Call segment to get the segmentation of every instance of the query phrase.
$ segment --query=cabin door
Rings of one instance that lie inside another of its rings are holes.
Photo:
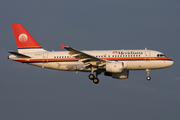
[[[43,63],[48,63],[48,53],[43,53]]]
[[[151,60],[151,55],[150,51],[146,50],[145,51],[145,59],[146,61],[149,60],[147,61]]]

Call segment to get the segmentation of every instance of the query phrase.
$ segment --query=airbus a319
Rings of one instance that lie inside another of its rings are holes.
[[[38,66],[43,68],[47,68],[66,71],[77,71],[90,72],[89,77],[90,81],[91,79],[95,84],[99,83],[98,75],[102,73],[107,76],[118,79],[127,79],[129,76],[129,70],[145,70],[147,74],[147,78],[148,82],[151,79],[149,71],[155,69],[160,69],[168,67],[173,64],[173,60],[167,57],[162,53],[157,51],[144,49],[145,50],[105,50],[81,51],[68,46],[60,45],[61,49],[65,49],[68,51],[48,51],[42,48],[28,32],[21,24],[15,23],[17,24],[12,24],[13,31],[18,51],[19,52],[7,51],[13,55],[8,55],[8,59],[27,64]]]

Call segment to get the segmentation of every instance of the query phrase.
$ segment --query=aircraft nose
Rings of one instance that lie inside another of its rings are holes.
[[[174,62],[173,61],[173,60],[169,61],[168,62],[168,66],[172,66]]]
[[[172,61],[174,60],[170,61],[170,66],[173,65],[174,61]]]

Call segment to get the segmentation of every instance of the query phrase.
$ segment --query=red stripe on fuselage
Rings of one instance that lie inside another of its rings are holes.
[[[122,61],[127,60],[127,61],[130,60],[136,60],[134,61],[139,60],[172,60],[170,58],[166,57],[145,57],[147,58],[143,57],[115,57],[117,58],[113,57],[114,58],[110,57],[112,58],[102,58],[100,59],[111,60],[115,60],[113,61],[118,60],[119,61],[124,60]],[[55,58],[51,59],[22,59],[16,60],[14,61],[23,62],[28,62],[26,63],[31,62],[57,62],[55,61],[59,62],[64,61],[62,62],[78,61],[78,59],[74,58]]]

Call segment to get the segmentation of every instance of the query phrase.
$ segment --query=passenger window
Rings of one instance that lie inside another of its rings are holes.
[[[114,55],[111,56],[114,57]]]
[[[159,54],[157,54],[157,57],[159,57]]]
[[[69,58],[69,56],[66,57]]]
[[[56,56],[53,57],[56,58]]]
[[[62,57],[63,59],[63,56]]]

